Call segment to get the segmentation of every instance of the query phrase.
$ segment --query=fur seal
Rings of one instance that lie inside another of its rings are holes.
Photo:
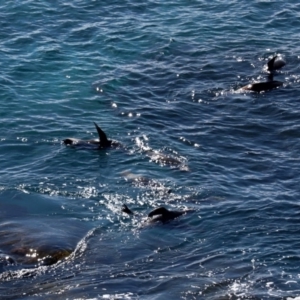
[[[267,91],[273,89],[274,89],[283,85],[283,82],[273,80],[273,76],[274,72],[275,71],[281,68],[286,64],[284,60],[276,55],[268,61],[267,66],[267,70],[269,73],[268,80],[264,82],[257,82],[250,84],[247,85],[239,89],[239,91],[242,90],[258,92]]]
[[[283,85],[283,82],[279,81],[275,81],[273,80],[273,76],[272,74],[268,76],[268,81],[264,82],[260,82],[249,84],[241,88],[241,90],[244,90],[258,92],[266,91],[277,88],[278,87]]]
[[[106,148],[114,146],[118,146],[120,144],[117,142],[112,140],[108,140],[108,139],[104,131],[94,122],[94,124],[97,130],[99,138],[99,140],[82,140],[74,138],[68,138],[63,140],[64,144],[67,145],[76,145],[80,146],[87,145],[92,145],[97,147],[98,148]]]
[[[278,58],[278,57],[276,54],[267,64],[267,69],[269,72],[273,72],[281,68],[286,64],[284,60],[282,58]]]
[[[154,221],[159,221],[163,223],[165,223],[178,217],[184,214],[189,211],[170,211],[164,207],[160,207],[153,210],[153,211],[148,214],[148,217],[153,219],[151,220]],[[155,217],[153,216],[157,216]],[[155,218],[151,218],[153,217]]]
[[[260,82],[246,85],[240,89],[244,90],[259,92],[266,91],[277,88],[278,87],[283,85],[283,82],[277,81],[273,81],[269,82]]]
[[[195,211],[193,210],[173,211],[169,210],[164,207],[160,207],[155,209],[148,214],[148,217],[151,218],[150,222],[160,222],[165,223],[170,221],[176,218],[189,212]],[[122,212],[126,213],[130,215],[131,215],[135,214],[128,208],[126,204],[123,204],[122,208]]]

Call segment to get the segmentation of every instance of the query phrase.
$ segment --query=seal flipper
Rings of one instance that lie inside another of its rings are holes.
[[[274,64],[275,60],[277,57],[277,55],[276,55],[270,60],[269,61],[267,64],[268,66],[268,71],[273,71],[274,69]]]
[[[126,213],[130,215],[134,213],[128,208],[126,204],[123,204],[122,208],[122,212]]]
[[[73,140],[69,138],[63,140],[64,144],[68,145],[72,145],[73,144]]]
[[[103,130],[94,122],[94,124],[97,130],[99,137],[100,148],[101,147],[107,147],[111,146],[111,141],[107,139],[107,137]]]
[[[275,55],[268,63],[267,65],[268,65],[267,71],[268,70],[270,72],[276,71],[276,70],[280,69],[286,65],[286,62],[279,56]]]

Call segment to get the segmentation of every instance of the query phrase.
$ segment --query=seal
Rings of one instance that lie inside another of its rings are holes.
[[[280,57],[278,59],[278,57],[276,54],[267,64],[267,70],[272,73],[273,72],[281,68],[286,65],[285,61]]]
[[[264,82],[258,82],[246,85],[239,90],[253,91],[256,92],[261,92],[266,91],[277,88],[283,85],[283,82],[279,81],[275,81],[273,80],[273,76],[272,74],[268,76],[268,81]]]
[[[188,212],[189,211],[171,211],[167,209],[164,207],[160,207],[155,209],[148,214],[148,217],[152,218],[152,221],[159,221],[163,223],[165,223],[178,217]]]
[[[160,207],[155,209],[148,214],[148,218],[152,218],[150,220],[150,222],[159,222],[166,223],[176,218],[189,212],[195,211],[193,210],[173,211],[166,209],[168,208],[162,207]],[[131,215],[135,214],[128,208],[126,204],[123,204],[122,208],[122,212],[126,213],[130,215]]]
[[[94,122],[95,127],[96,127],[99,138],[99,140],[82,140],[74,138],[68,138],[63,140],[63,143],[66,145],[80,146],[89,145],[97,147],[98,149],[111,147],[113,146],[117,146],[120,144],[119,143],[113,140],[109,140],[106,135],[104,131]]]
[[[243,90],[259,92],[267,91],[273,89],[274,89],[283,85],[283,82],[277,81],[272,81],[270,82],[261,82],[250,84],[247,85],[241,88]]]

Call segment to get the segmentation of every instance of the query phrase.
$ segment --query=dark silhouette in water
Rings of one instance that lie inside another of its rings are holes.
[[[267,91],[273,89],[274,89],[283,85],[283,82],[274,80],[273,77],[274,71],[275,71],[281,68],[286,64],[284,60],[275,55],[273,58],[268,61],[267,65],[267,69],[270,73],[268,77],[268,80],[264,82],[260,82],[249,84],[241,88],[240,90],[252,91],[257,92]]]
[[[286,64],[284,60],[280,59],[282,58],[277,59],[278,57],[276,54],[267,64],[268,68],[266,69],[270,72],[273,72],[281,68]]]
[[[164,207],[159,207],[148,214],[148,218],[149,217],[153,218],[151,217],[158,216],[152,219],[154,221],[160,221],[163,223],[167,222],[176,218],[186,213],[188,211],[170,211]]]
[[[279,81],[274,81],[273,78],[273,74],[270,74],[268,77],[268,81],[264,82],[260,82],[249,84],[241,88],[243,90],[253,91],[258,92],[266,91],[277,88],[278,87],[283,85],[283,82]]]
[[[75,145],[79,146],[90,145],[96,146],[98,148],[106,148],[119,145],[118,142],[112,140],[108,140],[108,139],[104,131],[94,122],[94,124],[97,130],[99,136],[99,140],[82,140],[74,138],[68,138],[63,140],[64,144],[69,145]]]
[[[126,204],[123,204],[122,208],[122,212],[124,212],[131,215],[132,214],[134,213],[128,208]]]
[[[174,219],[188,212],[192,212],[193,210],[173,211],[171,211],[167,209],[164,207],[160,207],[155,209],[148,214],[148,217],[151,218],[151,222],[155,222],[159,221],[163,223],[165,223]],[[123,204],[122,211],[130,215],[131,215],[135,214],[128,208],[126,204]]]

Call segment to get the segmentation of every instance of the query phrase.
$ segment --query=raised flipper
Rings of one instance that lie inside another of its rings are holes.
[[[281,68],[286,64],[284,60],[282,58],[278,58],[278,56],[276,55],[267,63],[268,69],[267,67],[268,71],[272,72]]]
[[[126,204],[123,204],[122,208],[122,212],[126,213],[130,215],[134,213],[128,208]]]
[[[269,61],[267,64],[268,66],[268,71],[273,71],[274,69],[274,64],[275,60],[277,57],[277,55],[275,56],[270,60]]]
[[[94,122],[94,124],[97,130],[99,137],[99,141],[100,147],[110,147],[112,142],[111,140],[108,140],[106,135],[102,129]]]

